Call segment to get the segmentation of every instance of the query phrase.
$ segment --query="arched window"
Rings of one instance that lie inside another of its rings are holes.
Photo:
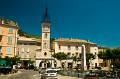
[[[45,52],[44,55],[45,56],[48,54]]]

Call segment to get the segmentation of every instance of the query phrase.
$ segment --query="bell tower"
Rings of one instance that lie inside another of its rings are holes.
[[[41,44],[42,49],[41,52],[43,57],[46,58],[50,58],[51,57],[50,48],[50,26],[51,24],[50,19],[48,15],[48,10],[46,7],[45,11],[42,22],[41,26],[42,28],[42,46]]]

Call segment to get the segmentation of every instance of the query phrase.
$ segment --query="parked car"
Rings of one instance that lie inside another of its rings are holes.
[[[54,69],[46,69],[41,75],[41,79],[58,79],[57,75],[57,71]]]
[[[95,72],[90,72],[89,74],[85,75],[84,79],[99,79],[98,74]]]

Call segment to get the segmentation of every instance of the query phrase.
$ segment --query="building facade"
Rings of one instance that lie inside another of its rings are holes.
[[[18,27],[17,23],[11,20],[5,19],[0,19],[0,56],[2,57],[6,57],[6,56],[10,57],[14,57],[16,55],[17,41],[17,35],[18,37],[17,33],[18,31]]]
[[[59,61],[56,62],[58,62],[57,65],[58,66],[69,68],[72,67],[72,68],[77,67],[83,67],[83,63],[85,67],[86,65],[86,53],[93,53],[91,54],[95,55],[95,59],[88,62],[91,62],[90,65],[91,68],[95,68],[95,67],[99,66],[98,61],[98,55],[97,57],[98,52],[98,48],[96,44],[94,43],[89,42],[85,40],[75,39],[63,38],[59,38],[61,39],[56,39],[54,42],[53,47],[55,51],[55,53],[61,52],[65,52],[63,53],[67,54],[68,57],[67,60],[63,60],[61,65]],[[73,59],[70,59],[75,56],[78,60],[77,61],[73,61]],[[86,70],[86,67],[85,68]]]
[[[69,39],[64,38],[54,39],[56,40],[52,43],[52,47],[51,48],[50,37],[50,32],[51,34],[50,30],[51,24],[47,11],[47,8],[44,15],[44,19],[42,21],[41,25],[42,31],[41,48],[38,52],[37,50],[36,57],[36,66],[39,67],[46,67],[44,68],[51,67],[64,67],[69,68],[69,67],[73,68],[77,66],[83,67],[83,68],[85,71],[87,67],[86,66],[86,53],[91,53],[95,55],[95,59],[89,61],[90,63],[90,67],[91,69],[96,67],[99,66],[98,55],[97,57],[98,52],[98,48],[97,44],[84,40],[76,39],[71,39],[67,38]],[[52,57],[52,54],[57,53],[59,52],[65,52],[63,53],[67,54],[68,58],[66,60],[62,60],[62,65],[57,59]],[[70,58],[74,56],[76,56],[78,58],[77,62],[74,62],[73,59]]]
[[[41,49],[41,39],[31,38],[30,38],[19,36],[18,41],[17,52],[17,56],[19,56],[21,61],[21,65],[24,69],[25,68],[30,64],[29,61],[32,61],[34,64],[35,65],[36,52],[40,49]]]

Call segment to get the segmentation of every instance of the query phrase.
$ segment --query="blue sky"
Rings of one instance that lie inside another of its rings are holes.
[[[56,38],[60,37],[71,38],[78,38],[82,39],[89,40],[96,43],[100,45],[112,47],[116,47],[120,46],[120,4],[120,0],[0,0],[0,9],[1,9],[0,13],[0,17],[3,17],[8,18],[14,20],[18,22],[19,26],[23,31],[33,34],[37,35],[41,35],[41,25],[40,27],[41,22],[45,7],[47,6],[51,20],[52,25],[51,26],[51,37],[55,37]]]

